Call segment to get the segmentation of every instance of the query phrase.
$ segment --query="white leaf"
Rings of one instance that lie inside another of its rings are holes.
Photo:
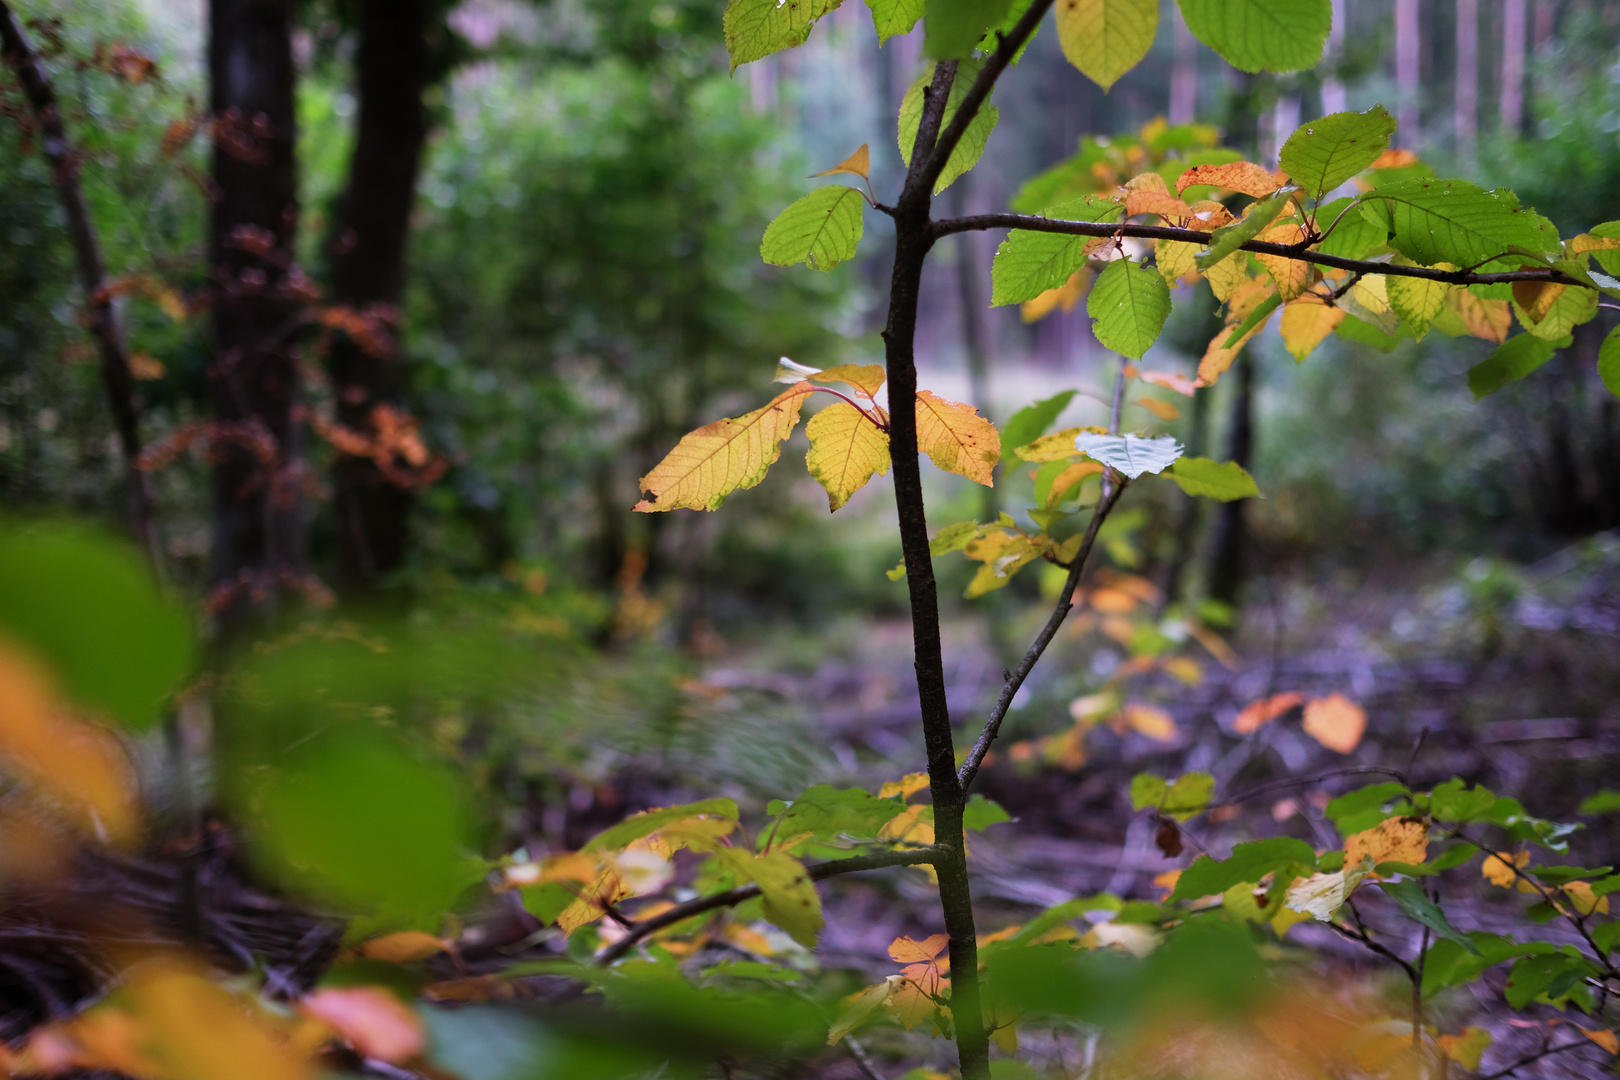
[[[1150,438],[1133,435],[1101,435],[1090,432],[1083,432],[1075,437],[1075,446],[1077,450],[1133,479],[1145,473],[1160,473],[1182,456],[1184,450],[1173,436],[1167,435]]]

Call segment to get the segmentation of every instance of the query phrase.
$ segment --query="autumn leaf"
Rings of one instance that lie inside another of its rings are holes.
[[[1196,393],[1197,385],[1195,381],[1178,373],[1149,370],[1139,372],[1132,367],[1126,374],[1139,378],[1147,383],[1165,388],[1191,398]]]
[[[1090,432],[1100,434],[1104,431],[1100,428],[1075,427],[1061,430],[1015,448],[1016,455],[1021,459],[1028,462],[1045,462],[1063,460],[1076,456],[1075,440],[1081,433]]]
[[[901,780],[885,782],[880,789],[879,796],[884,799],[898,795],[903,799],[907,799],[913,794],[928,788],[930,781],[926,772],[915,772],[906,775]]]
[[[1301,260],[1260,253],[1256,253],[1255,257],[1266,269],[1276,286],[1278,293],[1284,301],[1295,299],[1304,293],[1312,283],[1314,272],[1312,264]],[[1306,235],[1302,226],[1295,223],[1287,223],[1266,229],[1259,235],[1258,240],[1287,246],[1301,243]]]
[[[1126,218],[1144,214],[1150,214],[1181,220],[1191,216],[1192,210],[1178,198],[1170,194],[1168,186],[1159,173],[1144,173],[1130,179],[1124,186],[1124,211]]]
[[[638,482],[646,496],[632,508],[638,512],[656,512],[682,508],[716,510],[732,492],[757,485],[780,455],[780,448],[798,423],[800,408],[813,386],[806,380],[783,392],[762,408],[735,419],[721,419],[685,435],[663,461]]]
[[[1371,870],[1371,863],[1364,862],[1354,866],[1347,864],[1343,870],[1327,873],[1317,873],[1297,880],[1287,889],[1284,904],[1290,909],[1308,914],[1319,921],[1329,922]]]
[[[830,1027],[827,1044],[836,1045],[848,1034],[867,1020],[887,1003],[897,987],[904,980],[899,976],[890,976],[885,982],[869,987],[844,999],[841,1003],[844,1007],[838,1018]]]
[[[1384,820],[1372,828],[1352,835],[1345,842],[1345,864],[1349,866],[1361,863],[1364,857],[1371,858],[1375,865],[1386,862],[1398,862],[1419,865],[1427,860],[1428,828],[1421,819],[1393,817]]]
[[[919,844],[932,844],[935,840],[935,832],[931,817],[931,807],[923,804],[909,806],[880,830],[880,838],[888,840]]]
[[[1249,162],[1242,161],[1223,164],[1209,164],[1197,165],[1185,171],[1177,178],[1176,187],[1179,194],[1194,185],[1205,185],[1223,188],[1260,198],[1271,194],[1283,186],[1283,178],[1259,165]]]
[[[1203,246],[1193,242],[1159,239],[1155,246],[1155,258],[1158,271],[1170,287],[1175,288],[1190,275],[1197,275],[1195,257]]]
[[[208,979],[180,965],[161,959],[136,968],[125,981],[131,1010],[144,1036],[143,1049],[159,1064],[164,1080],[216,1080],[227,1076],[237,1080],[307,1080],[313,1073],[310,1061],[246,1001]]]
[[[838,401],[817,413],[807,424],[806,431],[811,443],[805,462],[809,471],[828,493],[830,510],[835,511],[847,503],[850,496],[862,487],[875,475],[885,475],[890,465],[889,438],[870,418],[848,402]]]
[[[420,1056],[426,1048],[426,1039],[421,1019],[416,1012],[387,989],[371,986],[337,986],[321,988],[298,1002],[299,1011],[329,1025],[364,1057],[400,1065]]]
[[[406,964],[421,960],[446,950],[446,941],[433,935],[418,931],[403,931],[373,938],[361,943],[356,950],[361,956],[394,964]]]
[[[1248,271],[1248,254],[1240,251],[1203,267],[1202,272],[1216,298],[1224,302],[1229,301],[1240,289],[1251,281]],[[1200,248],[1194,255],[1194,269],[1198,269],[1197,257],[1204,249]]]
[[[870,162],[869,145],[863,143],[855,152],[836,165],[828,169],[812,174],[812,178],[841,174],[856,175],[864,179],[869,179]]]
[[[1166,743],[1175,741],[1178,729],[1173,717],[1166,711],[1155,706],[1133,703],[1125,706],[1120,715],[1119,721],[1122,728],[1135,731],[1154,741]]]
[[[1360,742],[1366,727],[1366,715],[1360,706],[1341,694],[1335,694],[1325,698],[1314,699],[1306,703],[1303,724],[1304,731],[1324,746],[1342,754],[1350,754]]]
[[[933,935],[921,941],[905,936],[896,938],[888,947],[888,955],[898,963],[905,965],[932,962],[948,949],[949,935],[941,933]]]
[[[1433,321],[1446,307],[1448,297],[1454,287],[1447,283],[1412,277],[1392,276],[1386,278],[1386,292],[1391,309],[1411,328],[1415,337],[1420,340],[1425,336]],[[1450,264],[1442,263],[1436,269],[1452,270],[1457,269]]]
[[[978,414],[974,407],[940,398],[928,390],[917,392],[916,415],[918,449],[929,457],[942,470],[960,475],[988,487],[993,486],[993,470],[1000,457],[1000,437],[993,425]]]
[[[975,539],[963,548],[965,557],[983,563],[970,583],[964,595],[971,599],[1004,586],[1019,569],[1038,558],[1050,548],[1049,537],[1031,538],[1020,532],[1000,530]]]
[[[1075,67],[1106,91],[1146,55],[1153,42],[1157,28],[1159,9],[1158,0],[1059,0],[1056,6],[1056,28],[1063,53]]]
[[[1562,886],[1563,891],[1581,915],[1588,916],[1594,913],[1608,914],[1610,910],[1610,903],[1607,895],[1600,896],[1596,894],[1591,884],[1583,881],[1575,881]]]
[[[1444,1035],[1437,1037],[1436,1041],[1444,1055],[1470,1070],[1477,1070],[1480,1066],[1483,1053],[1492,1043],[1492,1037],[1488,1031],[1479,1027],[1469,1027],[1457,1035]]]
[[[1457,315],[1470,335],[1500,344],[1506,340],[1512,321],[1511,308],[1508,301],[1483,298],[1465,288],[1458,288],[1447,294],[1447,307]]]
[[[886,372],[883,366],[878,364],[866,365],[845,364],[822,370],[808,372],[804,377],[816,383],[842,382],[850,386],[869,399],[874,399],[886,380]]]
[[[1294,692],[1284,692],[1252,703],[1241,710],[1234,722],[1233,729],[1237,734],[1248,734],[1281,716],[1293,708],[1303,705],[1306,699],[1304,693]]]
[[[802,862],[784,851],[775,851],[754,855],[740,848],[722,848],[718,853],[722,861],[741,878],[758,884],[764,899],[763,909],[766,919],[786,932],[797,942],[807,948],[813,948],[824,922],[819,896]]]
[[[1322,343],[1346,317],[1346,313],[1317,293],[1309,292],[1284,305],[1280,323],[1280,332],[1285,346],[1296,361],[1302,361]]]
[[[1180,411],[1174,404],[1146,396],[1141,396],[1134,399],[1134,403],[1146,409],[1162,420],[1169,421],[1179,419],[1181,415]]]
[[[1497,854],[1488,855],[1481,865],[1482,876],[1494,885],[1505,888],[1512,886],[1518,876],[1515,868],[1521,869],[1528,866],[1530,861],[1530,852],[1526,850],[1515,855],[1510,863]]]
[[[1612,1055],[1620,1055],[1620,1039],[1612,1029],[1604,1029],[1590,1030],[1578,1025],[1572,1025],[1594,1043],[1601,1047]]]

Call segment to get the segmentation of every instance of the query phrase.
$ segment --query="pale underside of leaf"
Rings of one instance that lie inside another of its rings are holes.
[[[917,393],[916,416],[918,449],[929,457],[942,470],[960,475],[988,487],[993,485],[992,473],[1000,455],[1000,437],[993,425],[978,414],[974,407],[940,398],[929,391],[923,390]]]
[[[856,188],[842,185],[831,185],[819,188],[793,203],[774,219],[767,228],[761,243],[761,256],[768,263],[784,267],[805,261],[812,269],[828,270],[855,255],[864,227],[865,198]]]
[[[639,512],[665,511],[680,508],[716,510],[731,492],[757,485],[780,455],[780,448],[797,424],[804,399],[814,387],[807,381],[795,385],[760,409],[738,418],[718,420],[686,435],[661,463],[639,481],[645,497],[632,508]]]
[[[1074,440],[1075,449],[1133,479],[1147,473],[1160,473],[1183,455],[1183,448],[1173,436],[1167,435],[1150,438],[1134,435],[1101,435],[1082,431]]]
[[[809,472],[827,490],[831,512],[835,511],[847,503],[850,496],[866,484],[873,476],[886,473],[890,463],[889,436],[851,404],[839,401],[818,412],[807,424],[806,433],[811,441],[806,461]]]

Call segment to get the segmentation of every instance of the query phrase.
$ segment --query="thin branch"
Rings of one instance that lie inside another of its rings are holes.
[[[1521,281],[1537,281],[1591,287],[1554,269],[1528,270],[1486,274],[1354,259],[1304,249],[1299,245],[1288,245],[1252,240],[1241,245],[1243,250],[1369,274],[1419,278],[1453,284],[1488,284]],[[1009,213],[996,213],[936,221],[933,227],[936,238],[967,231],[1007,228],[1092,237],[1125,237],[1174,240],[1208,246],[1212,238],[1212,233],[1172,226],[1072,221]]]
[[[1579,1040],[1554,1046],[1544,1046],[1541,1051],[1527,1056],[1495,1072],[1479,1077],[1478,1080],[1499,1080],[1510,1075],[1520,1068],[1552,1055],[1587,1046],[1595,1046],[1595,1043],[1583,1038]]]
[[[930,189],[944,170],[952,154],[993,89],[995,84],[1025,43],[1035,32],[1054,0],[1035,0],[1009,33],[1001,36],[997,49],[985,62],[973,84],[966,93],[950,122],[929,150],[926,163],[916,180]],[[911,177],[906,186],[911,188]]]
[[[846,1035],[843,1041],[845,1045],[865,1076],[870,1080],[885,1080],[868,1051],[856,1038],[850,1035]]]
[[[1412,964],[1382,944],[1373,940],[1368,933],[1351,901],[1347,901],[1345,906],[1349,906],[1357,921],[1357,928],[1352,930],[1336,922],[1327,922],[1328,927],[1348,939],[1359,943],[1376,954],[1382,956],[1400,966],[1409,979],[1420,981]]]
[[[762,894],[758,884],[749,884],[682,903],[646,920],[630,924],[627,935],[607,948],[598,958],[598,963],[605,966],[621,958],[638,942],[649,935],[693,916],[721,908],[734,906]],[[808,877],[817,881],[839,875],[889,867],[916,865],[935,862],[941,856],[941,848],[928,846],[906,851],[889,851],[826,862],[807,868]]]
[[[928,200],[933,182],[931,178],[925,183],[922,179],[932,159],[931,155],[938,141],[945,108],[958,68],[957,60],[946,60],[936,64],[930,85],[924,90],[924,103],[917,134],[913,143],[911,160],[897,208],[902,212],[917,207],[919,199]]]
[[[149,477],[138,465],[141,449],[137,400],[125,339],[107,282],[97,234],[78,179],[79,160],[68,140],[57,101],[43,63],[33,50],[20,20],[7,4],[0,0],[0,53],[16,73],[42,130],[44,153],[67,218],[68,231],[78,263],[79,276],[89,310],[89,328],[99,347],[101,375],[124,460],[127,507],[132,531],[145,550],[154,570],[161,572],[161,551],[157,536]]]

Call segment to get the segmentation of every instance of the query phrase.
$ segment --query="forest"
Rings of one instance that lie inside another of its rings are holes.
[[[1620,613],[1620,5],[1608,0],[0,0],[0,1076],[151,1080],[767,1080],[1547,1080],[1620,1074]]]

